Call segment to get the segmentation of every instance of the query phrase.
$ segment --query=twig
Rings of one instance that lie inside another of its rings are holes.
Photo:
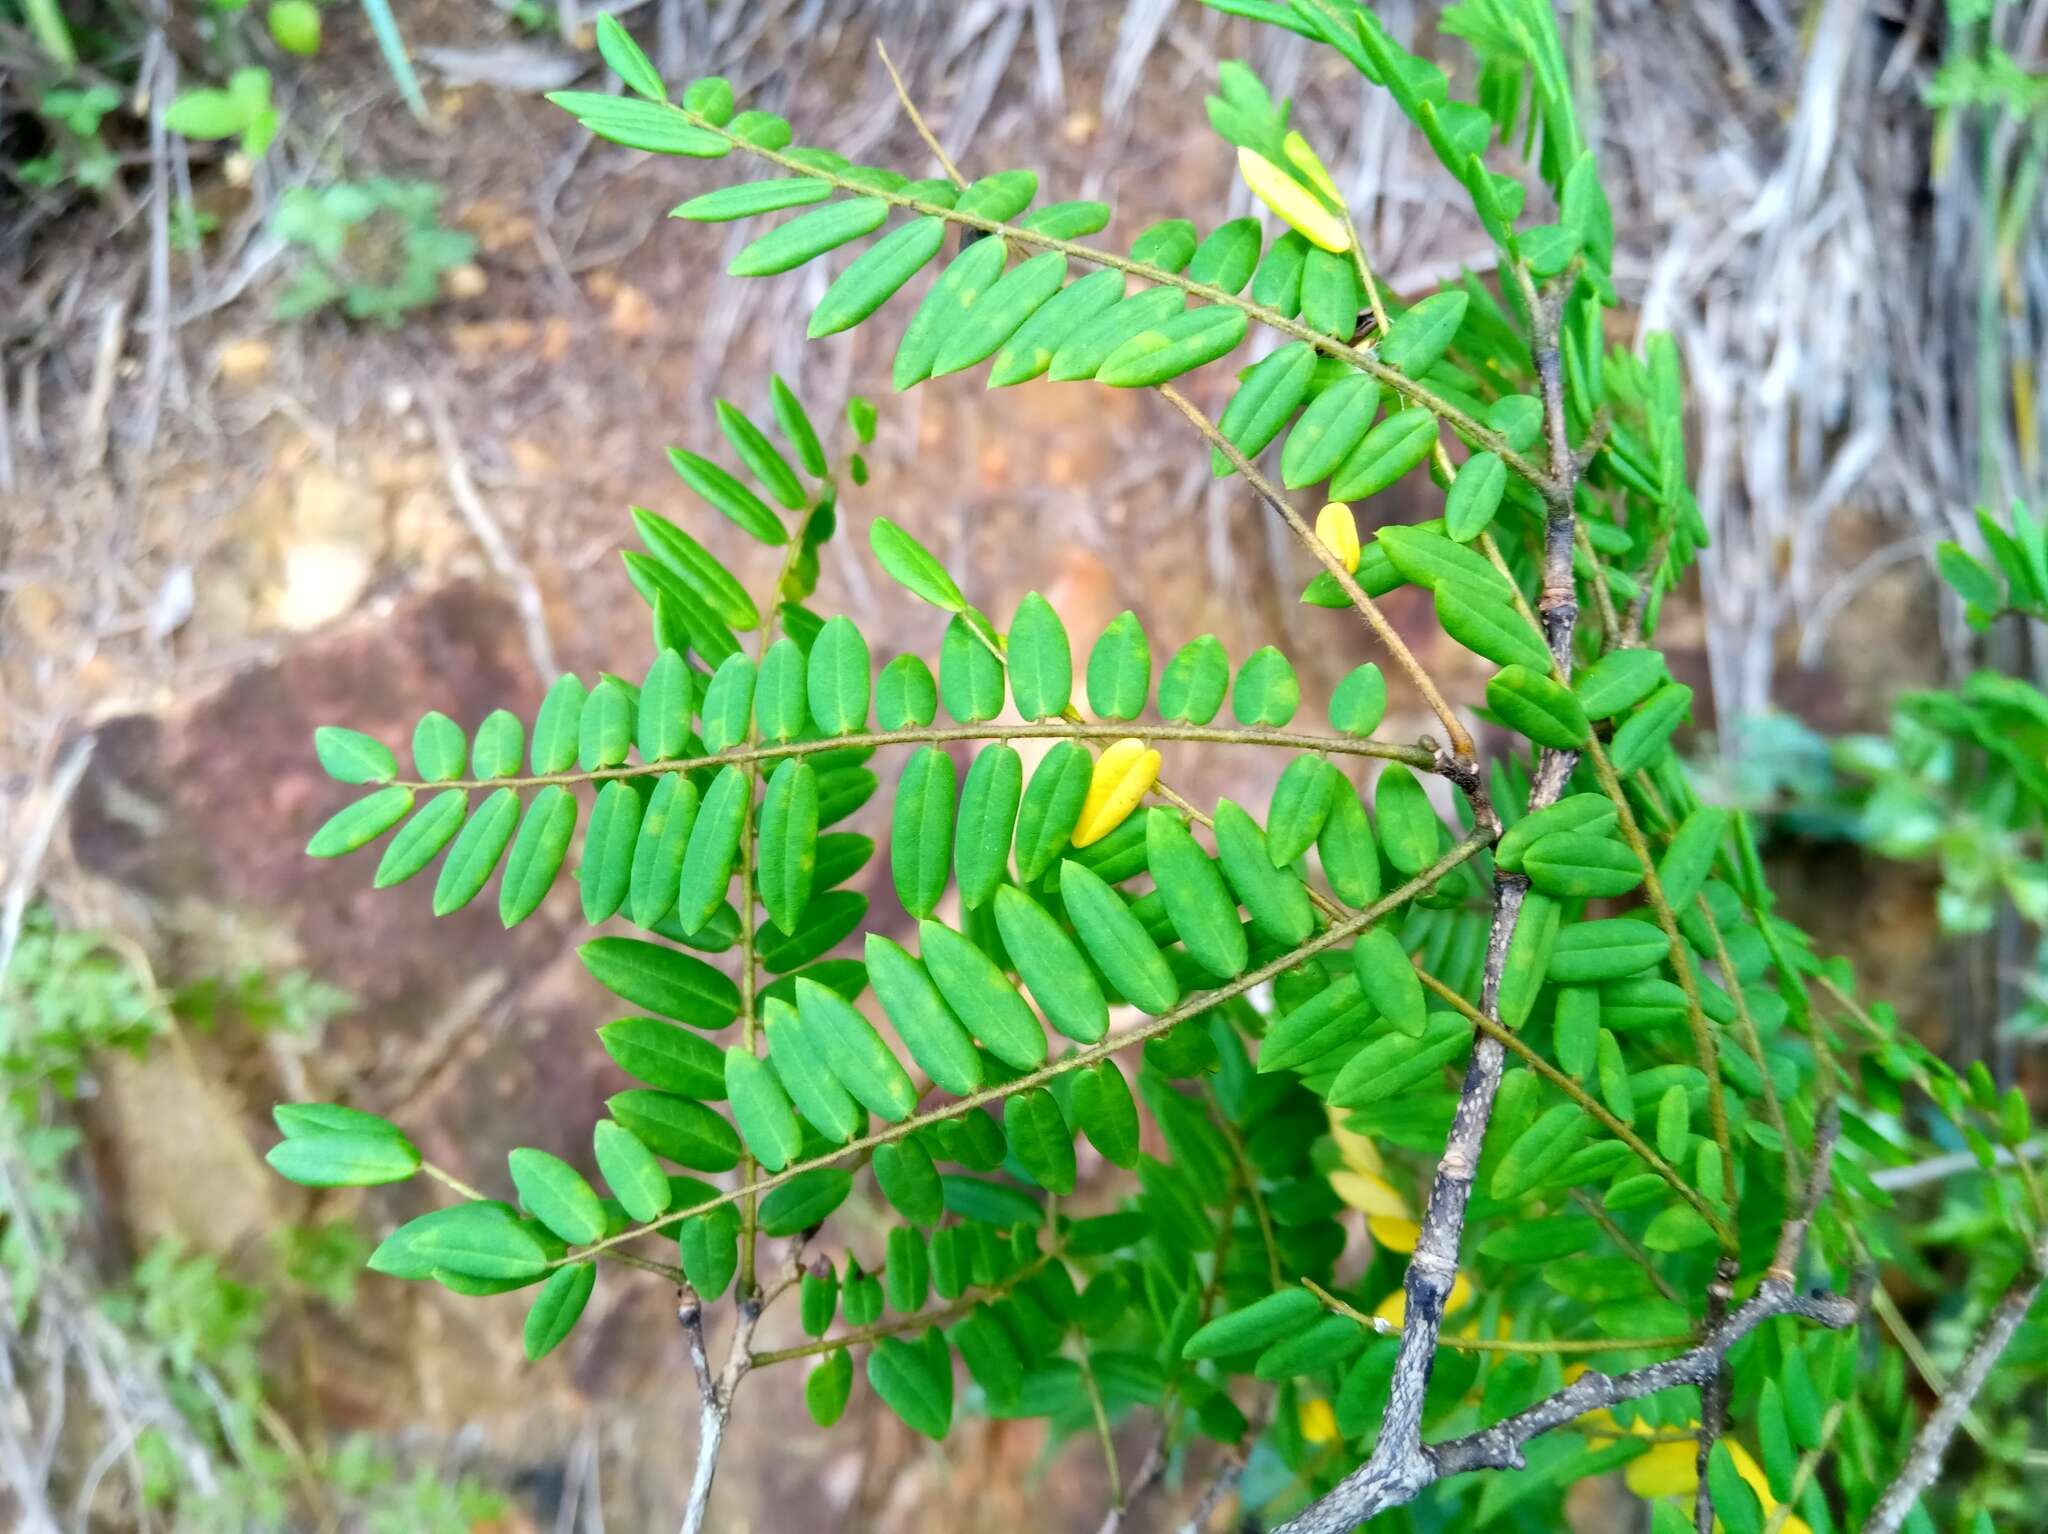
[[[1901,1468],[1864,1525],[1864,1534],[1896,1534],[1921,1496],[1937,1477],[1950,1440],[2037,1296],[2048,1273],[2048,1236],[2044,1236],[2029,1254],[2027,1263],[1991,1312],[1949,1388],[1919,1432]]]
[[[900,103],[920,138],[930,150],[947,176],[956,187],[965,188],[968,182],[931,130],[908,93],[903,81],[881,40],[877,38],[875,46]]]

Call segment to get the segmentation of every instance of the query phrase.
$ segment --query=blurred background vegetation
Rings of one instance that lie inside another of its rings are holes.
[[[714,73],[854,157],[928,170],[871,45],[885,38],[948,151],[965,165],[1031,164],[1060,196],[1113,196],[1131,227],[1196,206],[1250,212],[1226,152],[1187,117],[1214,57],[1248,56],[1325,147],[1380,266],[1412,296],[1491,254],[1433,195],[1404,122],[1285,33],[1161,0],[0,0],[0,1427],[0,1504],[22,1529],[591,1530],[642,1527],[679,1503],[695,1414],[663,1297],[630,1293],[537,1369],[520,1362],[519,1306],[467,1307],[357,1270],[416,1192],[309,1195],[263,1173],[271,1101],[329,1097],[444,1129],[431,1157],[569,1137],[614,1085],[589,1031],[606,1019],[560,914],[503,934],[487,913],[425,923],[415,901],[371,900],[357,873],[282,855],[325,811],[309,730],[339,718],[394,737],[425,709],[532,708],[545,677],[645,653],[615,560],[628,504],[680,508],[662,448],[706,433],[717,383],[781,373],[823,403],[878,386],[886,361],[858,337],[807,350],[784,308],[722,277],[718,234],[665,223],[702,170],[596,144],[538,93],[596,79],[592,18],[618,14],[671,77]],[[1691,746],[1721,800],[1759,812],[1788,905],[1923,1037],[2048,1105],[2048,879],[2042,629],[1992,610],[2041,605],[2008,504],[2042,501],[2048,0],[1561,0],[1584,119],[1598,124],[1621,232],[1619,332],[1674,330],[1697,394],[1691,455],[1715,546],[1663,620],[1666,643],[1713,709]],[[1043,588],[1083,632],[1132,604],[1163,628],[1321,655],[1326,686],[1364,657],[1291,603],[1303,559],[1137,399],[1025,388],[993,410],[955,380],[886,406],[866,495],[978,582],[992,611]],[[718,1483],[728,1528],[1092,1527],[1100,1466],[1022,1425],[980,1421],[956,1435],[954,1463],[859,1404],[834,1434],[740,1434]],[[1955,1456],[2023,1528],[2042,1464],[2024,1418]],[[1887,1274],[1887,1290],[1936,1376],[1962,1349],[1951,1274]],[[847,559],[824,579],[878,639],[917,624]],[[1437,5],[1389,0],[1377,9],[1409,45],[1432,51]],[[1592,1493],[1575,1514],[1586,1529],[1629,1528],[1641,1505]],[[2048,1367],[2048,1324],[2034,1322],[2007,1378]],[[1967,1229],[1969,1194],[1934,1185],[1930,1217]],[[796,1381],[773,1380],[753,1412],[790,1421]],[[1227,761],[1190,763],[1203,792],[1233,792]],[[1434,624],[1388,603],[1425,650]],[[448,1094],[455,1068],[490,1091]]]

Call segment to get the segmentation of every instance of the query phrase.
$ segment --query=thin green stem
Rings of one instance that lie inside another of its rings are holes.
[[[1173,287],[1202,302],[1236,309],[1252,320],[1367,373],[1398,394],[1430,412],[1459,433],[1490,452],[1548,496],[1556,489],[1549,475],[1517,451],[1500,434],[1371,353],[1315,330],[1304,322],[1234,293],[1146,263],[899,192],[866,185],[830,170],[751,143],[685,108],[670,108],[696,128],[721,138],[730,146],[800,177],[822,182],[848,194],[999,236],[1009,242],[1119,271],[1155,285]]]
[[[822,1156],[788,1165],[782,1171],[757,1179],[753,1189],[760,1194],[818,1168],[905,1138],[932,1124],[961,1116],[988,1103],[1000,1101],[1162,1035],[1186,1020],[1269,981],[1308,958],[1344,942],[1386,913],[1414,897],[1488,845],[1488,839],[1474,836],[1456,845],[1431,867],[1348,920],[1328,928],[1292,950],[1214,990],[1197,995],[1168,1012],[1113,1034],[1099,1043],[1009,1081],[985,1087],[952,1102],[876,1130]],[[740,1190],[728,1190],[709,1200],[665,1215],[568,1253],[550,1263],[551,1267],[582,1260],[593,1254],[666,1229],[685,1218],[738,1200]]]
[[[476,1202],[487,1201],[484,1194],[444,1169],[423,1160],[420,1169],[433,1179],[440,1182],[464,1199]]]
[[[943,1306],[899,1316],[846,1333],[820,1338],[790,1347],[751,1354],[749,1367],[753,1369],[867,1344],[888,1337],[941,1324],[969,1313],[978,1305],[998,1299],[1040,1271],[1059,1254],[1055,1248],[1038,1256],[1001,1280],[965,1294]]]
[[[1521,1354],[1595,1353],[1617,1351],[1683,1350],[1694,1346],[1698,1339],[1688,1333],[1644,1338],[1561,1339],[1557,1338],[1525,1339],[1441,1338],[1441,1345],[1462,1351]],[[1328,1310],[1351,1320],[1380,1336],[1397,1336],[1402,1329],[1378,1317],[1360,1311],[1306,1276],[1299,1282],[1316,1296]]]
[[[1052,718],[1025,724],[984,723],[961,726],[862,732],[821,739],[753,744],[717,753],[585,771],[431,782],[397,779],[388,785],[420,791],[522,788],[559,784],[570,786],[736,764],[761,763],[843,750],[986,740],[1053,739],[1121,739],[1135,735],[1148,739],[1223,745],[1268,747],[1399,761],[1421,771],[1436,771],[1438,758],[1426,747],[1279,730],[1223,728],[1142,722],[1095,724]]]
[[[1124,1505],[1124,1490],[1107,1408],[1090,1360],[1085,1336],[1081,1336],[1076,1350],[1081,1380],[1090,1405],[1095,1430],[1107,1474],[1110,1508],[1120,1511]]]

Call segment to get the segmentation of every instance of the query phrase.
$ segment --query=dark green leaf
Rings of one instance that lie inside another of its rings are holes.
[[[1108,1032],[1108,1006],[1093,973],[1073,939],[1039,903],[1013,886],[1001,885],[994,892],[994,913],[1004,948],[1045,1015],[1062,1034],[1083,1043],[1096,1043]]]
[[[1112,987],[1134,1006],[1157,1017],[1168,1012],[1180,1001],[1180,990],[1171,967],[1118,893],[1089,869],[1069,859],[1061,864],[1060,892],[1081,941]]]
[[[1364,373],[1351,373],[1323,390],[1305,410],[1287,440],[1282,457],[1282,481],[1288,489],[1301,489],[1330,477],[1360,445],[1378,412],[1381,393],[1379,381]]]
[[[912,754],[905,763],[898,782],[892,822],[891,864],[893,883],[905,910],[919,918],[931,916],[945,892],[952,848],[955,795],[954,765],[950,756],[938,746],[924,746]]]
[[[577,952],[592,976],[604,987],[646,1011],[670,1017],[707,1031],[726,1027],[738,1015],[739,999],[735,982],[704,961],[660,944],[628,937],[601,937],[583,944]]]
[[[1437,440],[1436,418],[1426,409],[1412,407],[1399,411],[1373,427],[1332,475],[1329,493],[1334,500],[1347,501],[1365,498],[1387,488],[1428,457]]]
[[[953,855],[962,906],[972,911],[990,900],[1008,869],[1009,853],[1022,793],[1023,765],[1021,756],[1007,743],[994,743],[981,750],[970,767],[961,796]]]
[[[560,1268],[550,1275],[530,1308],[524,1326],[523,1345],[528,1362],[539,1360],[565,1340],[580,1318],[594,1288],[596,1271],[594,1262],[581,1262]]]
[[[969,939],[938,922],[926,920],[919,923],[920,944],[923,963],[955,1017],[997,1057],[1018,1071],[1036,1070],[1046,1062],[1047,1048],[1043,1029],[1035,1015],[996,965]]]
[[[931,1439],[942,1440],[951,1426],[953,1401],[951,1373],[934,1368],[928,1351],[894,1336],[880,1339],[869,1353],[866,1370],[868,1381],[877,1394],[909,1427]]]
[[[791,1236],[818,1225],[843,1203],[851,1188],[852,1174],[844,1168],[822,1167],[804,1172],[768,1192],[762,1199],[759,1208],[759,1226],[763,1233],[773,1237]]]

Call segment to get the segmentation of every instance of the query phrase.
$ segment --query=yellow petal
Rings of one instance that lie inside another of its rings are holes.
[[[1239,171],[1251,191],[1285,222],[1318,247],[1333,253],[1342,253],[1350,249],[1350,235],[1342,219],[1331,213],[1305,185],[1249,148],[1239,148]]]
[[[1147,748],[1140,739],[1125,739],[1112,744],[1097,760],[1081,813],[1070,841],[1074,847],[1084,847],[1101,840],[1121,824],[1156,783],[1161,765],[1160,752]]]
[[[1350,1169],[1380,1174],[1384,1171],[1383,1161],[1374,1142],[1368,1137],[1345,1127],[1339,1114],[1333,1111],[1329,1115],[1330,1130],[1342,1162]]]
[[[1369,1232],[1374,1242],[1385,1249],[1405,1253],[1412,1253],[1419,1238],[1419,1225],[1412,1219],[1382,1216],[1370,1216],[1367,1222]]]
[[[1298,1423],[1303,1438],[1307,1443],[1319,1445],[1334,1442],[1340,1436],[1334,1411],[1328,1402],[1319,1398],[1300,1401],[1297,1410]]]
[[[1468,1278],[1462,1272],[1457,1274],[1445,1305],[1445,1314],[1455,1313],[1469,1303],[1472,1296],[1472,1287]]]
[[[1300,132],[1291,130],[1283,140],[1283,150],[1290,164],[1319,192],[1331,203],[1341,207],[1345,201],[1322,161]]]
[[[1405,1318],[1405,1290],[1398,1288],[1380,1302],[1372,1314],[1396,1328],[1403,1325]],[[1454,1313],[1468,1303],[1472,1296],[1472,1286],[1462,1271],[1456,1277],[1446,1301],[1445,1314]]]
[[[1331,1173],[1331,1186],[1345,1204],[1368,1215],[1408,1219],[1411,1213],[1406,1201],[1386,1179],[1374,1173],[1347,1169]]]
[[[1651,1499],[1662,1497],[1691,1497],[1697,1488],[1696,1445],[1689,1440],[1658,1443],[1628,1463],[1623,1473],[1628,1489],[1640,1498]]]
[[[1360,559],[1360,539],[1355,517],[1347,504],[1333,501],[1325,505],[1318,514],[1315,529],[1317,539],[1341,562],[1347,571],[1356,572]]]

